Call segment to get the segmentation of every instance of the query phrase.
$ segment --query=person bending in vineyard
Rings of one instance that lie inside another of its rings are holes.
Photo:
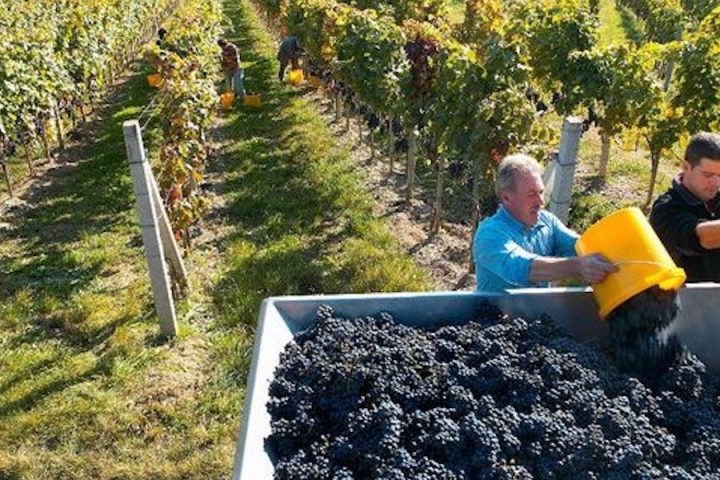
[[[476,267],[477,289],[483,291],[500,291],[512,288],[539,287],[549,286],[549,282],[578,277],[589,283],[597,283],[605,279],[607,274],[616,271],[616,267],[599,254],[576,256],[574,247],[579,235],[568,228],[553,214],[543,209],[544,201],[544,187],[541,167],[535,159],[523,154],[515,154],[502,159],[497,168],[495,191],[501,202],[495,214],[480,223],[474,237],[473,256]]]
[[[681,166],[682,170],[673,180],[671,188],[656,199],[651,210],[650,219],[651,224],[677,265],[685,270],[688,282],[720,281],[720,135],[707,132],[700,132],[693,136],[688,143]]]
[[[222,38],[217,42],[222,51],[221,61],[225,75],[226,91],[234,91],[238,98],[244,97],[245,93],[243,82],[244,78],[244,72],[240,65],[240,60],[237,47],[232,43]]]
[[[280,67],[278,75],[279,82],[283,82],[285,71],[288,65],[291,64],[293,69],[299,69],[299,60],[302,54],[302,52],[298,38],[294,36],[290,36],[283,39],[279,47],[277,57],[280,63]]]

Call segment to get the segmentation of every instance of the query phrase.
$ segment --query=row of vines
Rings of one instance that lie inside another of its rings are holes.
[[[221,6],[219,1],[178,0],[107,0],[91,2],[37,0],[32,2],[14,3],[0,11],[0,163],[4,172],[7,189],[12,195],[11,160],[17,162],[24,158],[29,173],[34,173],[33,158],[40,145],[44,157],[50,158],[53,138],[60,148],[64,147],[64,130],[86,116],[86,110],[102,97],[117,75],[155,34],[161,24],[167,33],[161,41],[151,43],[145,49],[145,57],[163,78],[151,108],[163,131],[158,161],[153,163],[168,214],[177,238],[189,245],[189,228],[198,222],[209,205],[200,188],[206,160],[212,150],[206,134],[217,99],[215,84],[220,77],[217,40],[221,33]]]
[[[644,33],[644,40],[661,43],[665,43],[681,39],[684,32],[695,31],[705,17],[709,15],[712,10],[720,4],[719,0],[618,0],[618,5],[631,11],[640,22],[641,29]]]
[[[646,201],[651,201],[659,160],[680,140],[697,131],[720,129],[720,6],[681,6],[696,17],[694,26],[667,38],[635,44],[601,46],[598,41],[598,4],[584,0],[467,0],[464,25],[447,24],[443,2],[381,2],[372,9],[358,1],[352,5],[324,0],[269,0],[261,5],[283,30],[299,37],[315,70],[350,104],[360,104],[374,115],[401,123],[400,134],[417,139],[437,173],[436,220],[440,217],[446,161],[473,175],[474,205],[489,188],[493,161],[509,151],[527,151],[543,158],[556,144],[557,136],[544,115],[549,108],[561,116],[583,115],[599,129],[603,146],[598,174],[606,176],[612,137],[630,130],[645,142],[651,157],[652,178]],[[672,87],[665,82],[669,63],[674,65]],[[407,185],[412,187],[413,165],[408,164]]]
[[[30,2],[9,2],[0,9],[0,165],[4,171],[7,189],[12,193],[12,184],[9,168],[11,158],[24,157],[29,171],[33,172],[33,157],[39,143],[45,156],[50,157],[50,137],[54,136],[60,147],[64,146],[63,134],[69,122],[74,127],[78,119],[85,119],[87,109],[100,99],[117,74],[125,68],[140,48],[153,34],[159,22],[176,7],[177,0],[99,0],[91,2],[79,2],[72,0],[34,0]]]
[[[218,1],[196,0],[186,0],[174,16],[164,24],[166,36],[146,50],[146,57],[162,77],[156,100],[156,113],[163,131],[162,140],[159,146],[159,160],[156,164],[155,171],[168,215],[177,239],[182,239],[186,247],[190,246],[190,227],[198,223],[208,208],[208,200],[201,188],[206,162],[213,150],[206,134],[212,120],[212,113],[218,101],[215,85],[221,76],[218,60],[220,50],[216,43],[221,34],[221,6]]]

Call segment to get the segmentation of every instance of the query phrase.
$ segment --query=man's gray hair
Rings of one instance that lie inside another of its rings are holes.
[[[495,192],[499,198],[501,192],[505,192],[514,191],[517,177],[516,173],[527,174],[538,174],[542,179],[542,168],[538,162],[532,157],[528,155],[519,153],[504,157],[498,166],[496,175]]]

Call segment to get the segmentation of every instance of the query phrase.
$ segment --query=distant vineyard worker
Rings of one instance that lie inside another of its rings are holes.
[[[160,27],[157,32],[157,36],[156,45],[161,48],[166,48],[166,41],[167,31],[164,27]]]
[[[243,82],[244,80],[244,72],[241,66],[237,47],[232,43],[221,37],[217,42],[222,51],[221,56],[221,61],[225,76],[226,91],[234,91],[237,97],[243,97],[245,93]]]
[[[616,271],[616,267],[599,254],[576,256],[574,248],[579,235],[568,228],[553,214],[543,209],[544,201],[544,186],[541,167],[535,159],[522,153],[504,157],[498,165],[495,188],[501,203],[495,214],[479,223],[474,240],[473,253],[477,278],[477,291],[501,291],[512,288],[545,287],[549,282],[578,277],[589,283],[597,283],[603,280],[608,273]]]
[[[285,71],[288,65],[291,64],[293,69],[299,69],[299,60],[302,54],[302,52],[298,38],[294,36],[288,36],[282,40],[279,47],[277,57],[280,63],[280,67],[278,75],[279,82],[283,82]]]
[[[688,282],[720,282],[720,135],[707,132],[699,132],[691,138],[686,148],[681,166],[682,171],[673,179],[671,188],[657,198],[653,205],[650,216],[650,222],[664,245],[679,267],[685,270]]]

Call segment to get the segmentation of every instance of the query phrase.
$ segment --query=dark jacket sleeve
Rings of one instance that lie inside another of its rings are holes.
[[[678,254],[687,255],[703,255],[707,250],[701,246],[696,231],[697,224],[705,221],[688,210],[687,206],[672,198],[672,195],[668,192],[657,199],[653,206],[650,216],[650,223],[665,246],[673,256]]]

